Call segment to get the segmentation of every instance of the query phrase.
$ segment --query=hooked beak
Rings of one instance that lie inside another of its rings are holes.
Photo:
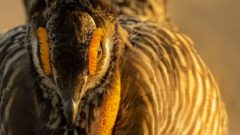
[[[79,105],[79,101],[77,101],[77,102],[72,99],[70,99],[68,100],[63,103],[63,107],[65,114],[65,115],[67,119],[67,123],[69,127],[72,127],[76,120],[77,115],[78,113]]]
[[[87,77],[86,77],[82,79],[82,83],[81,84],[80,82],[78,87],[77,85],[75,89],[64,89],[63,94],[63,108],[67,122],[68,127],[73,127],[76,120],[79,110],[79,103],[80,105],[81,96],[80,95],[82,91],[85,91],[86,85],[86,83]]]

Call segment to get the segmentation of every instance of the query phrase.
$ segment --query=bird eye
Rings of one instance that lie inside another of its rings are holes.
[[[46,75],[49,76],[52,74],[52,70],[50,62],[50,57],[49,44],[47,36],[47,32],[45,28],[39,27],[37,30],[38,40],[39,38],[40,57],[42,65],[43,70]]]
[[[101,44],[98,50],[98,56],[97,57],[98,61],[99,61],[101,57],[103,52],[101,51],[103,51],[102,48],[102,41]]]
[[[96,29],[93,33],[89,48],[89,73],[90,75],[94,75],[96,71],[97,67],[97,64],[100,58],[101,58],[102,52],[102,48],[101,44],[103,36],[103,29],[99,28],[97,29]]]

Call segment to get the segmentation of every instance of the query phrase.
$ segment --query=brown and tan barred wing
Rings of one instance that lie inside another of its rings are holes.
[[[183,34],[165,29],[160,27],[160,25],[149,22],[142,23],[136,20],[129,20],[125,19],[120,23],[127,31],[129,35],[129,43],[127,46],[121,70],[122,87],[121,104],[119,113],[113,134],[122,135],[227,135],[227,118],[223,102],[222,102],[218,87],[208,68],[196,52],[190,39]]]
[[[32,73],[30,67],[30,60],[29,55],[27,49],[27,45],[25,42],[25,38],[27,30],[27,26],[22,26],[11,30],[0,37],[0,135],[35,135],[36,129],[39,127],[36,116],[34,103],[33,98],[33,87],[34,81],[31,76]]]

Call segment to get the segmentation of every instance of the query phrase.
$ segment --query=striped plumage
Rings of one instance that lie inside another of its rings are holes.
[[[21,131],[22,128],[29,127],[30,129],[34,129],[34,126],[31,121],[35,121],[34,116],[32,109],[34,109],[34,105],[32,95],[32,85],[33,81],[29,75],[30,69],[29,57],[27,47],[24,41],[26,34],[26,26],[23,26],[13,29],[9,32],[4,34],[0,39],[0,72],[0,134],[5,135],[6,133],[11,134],[17,134],[13,129],[17,130],[19,134],[32,134],[31,130],[26,130],[22,132]]]
[[[195,50],[192,41],[186,36],[178,31],[168,28],[165,23],[158,19],[157,22],[147,20],[153,16],[140,17],[121,12],[125,15],[120,16],[116,16],[113,27],[114,35],[108,35],[106,39],[111,39],[114,48],[109,57],[104,61],[109,61],[109,65],[103,66],[99,72],[103,74],[94,80],[91,88],[84,92],[80,100],[78,114],[76,120],[73,125],[69,125],[70,121],[64,112],[64,99],[72,90],[65,87],[71,83],[68,74],[77,74],[76,70],[84,71],[87,67],[82,60],[85,59],[87,49],[83,48],[69,48],[75,36],[70,37],[65,33],[62,36],[58,37],[56,30],[62,30],[61,32],[71,32],[72,29],[63,23],[63,15],[59,21],[56,16],[50,17],[46,29],[49,34],[48,37],[51,41],[52,55],[51,61],[54,62],[55,74],[53,71],[53,80],[57,80],[58,75],[56,71],[60,72],[63,76],[60,85],[57,81],[53,81],[44,75],[39,50],[38,43],[35,30],[37,25],[43,26],[45,18],[41,16],[41,12],[38,12],[33,21],[26,26],[16,28],[3,35],[0,40],[0,135],[54,134],[58,135],[67,134],[79,134],[106,135],[110,134],[121,135],[216,135],[223,135],[227,134],[227,116],[220,96],[218,87],[210,72]],[[87,14],[84,18],[86,22],[76,23],[76,20],[67,19],[65,24],[77,24],[85,27],[78,28],[85,33],[95,27],[89,20]],[[121,93],[120,98],[119,109],[116,108],[118,102],[106,107],[106,102],[112,101],[116,100],[111,96],[116,88],[120,82]],[[115,119],[114,124],[109,128],[106,123],[99,125],[103,120],[110,120]],[[89,37],[82,37],[80,41],[86,41],[79,45],[88,46],[91,35]],[[109,27],[103,28],[107,30],[110,26],[107,21],[112,19],[111,13],[104,17],[110,17],[101,23],[107,23]],[[96,0],[96,4],[102,4],[103,6],[96,5],[101,10],[105,5]],[[84,7],[87,2],[82,0],[79,5]],[[69,15],[67,10],[60,12],[54,12]],[[80,50],[79,55],[72,54],[76,50]],[[117,110],[117,115],[107,115]],[[79,81],[80,87],[87,83]],[[81,72],[80,77],[86,75],[85,72]],[[88,14],[93,10],[87,8]],[[100,22],[94,18],[95,24]],[[104,116],[112,116],[112,118],[107,118]],[[116,110],[108,110],[113,107]],[[107,69],[104,73],[100,71]],[[97,13],[94,17],[99,17]],[[83,64],[78,67],[78,63]]]
[[[226,115],[223,104],[221,100],[218,87],[210,72],[196,52],[192,42],[188,37],[181,33],[175,31],[171,31],[162,27],[158,24],[151,22],[141,22],[140,20],[131,18],[124,18],[120,22],[129,34],[128,38],[130,42],[128,51],[126,51],[122,68],[122,77],[125,79],[122,81],[123,93],[124,93],[122,103],[124,105],[120,113],[123,119],[119,121],[119,125],[123,124],[128,128],[133,119],[126,121],[129,117],[141,121],[135,122],[139,124],[136,129],[139,134],[180,135],[195,135],[199,134],[204,135],[222,135],[227,134],[226,124]],[[129,134],[135,134],[136,130],[128,129]]]

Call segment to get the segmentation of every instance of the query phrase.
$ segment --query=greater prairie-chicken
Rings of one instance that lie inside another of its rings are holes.
[[[39,0],[27,6],[29,18],[27,24],[11,30],[0,37],[0,135],[111,135],[223,135],[227,134],[227,118],[223,103],[220,96],[218,87],[209,70],[194,49],[192,41],[185,35],[168,25],[169,20],[164,8],[164,4],[159,3],[159,8],[154,0],[139,0],[134,2],[130,0],[106,0]],[[160,0],[158,2],[165,2]]]

